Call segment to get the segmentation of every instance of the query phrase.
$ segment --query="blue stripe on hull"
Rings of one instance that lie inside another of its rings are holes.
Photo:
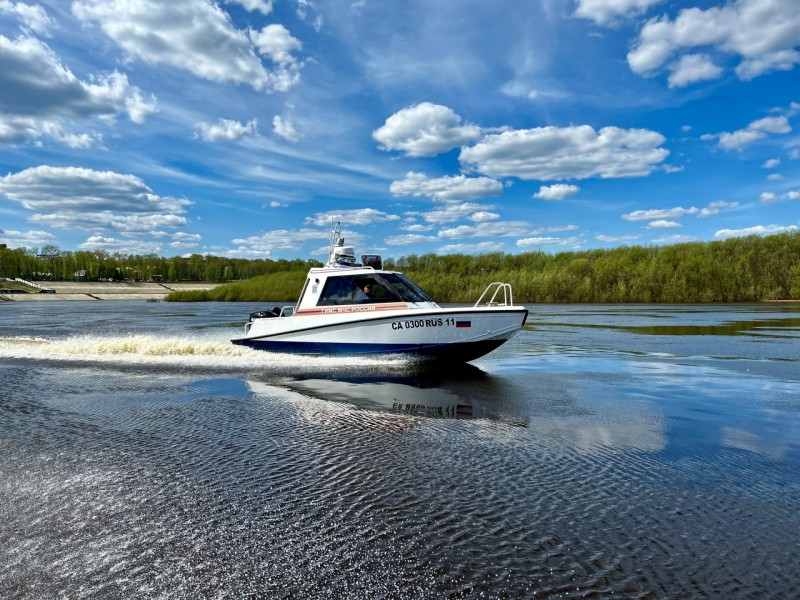
[[[434,360],[454,362],[464,362],[476,359],[490,352],[503,344],[507,340],[488,340],[482,341],[450,344],[428,345],[363,344],[324,343],[272,341],[253,339],[239,339],[231,341],[235,344],[249,347],[259,350],[282,353],[292,353],[310,355],[401,355],[429,360]]]

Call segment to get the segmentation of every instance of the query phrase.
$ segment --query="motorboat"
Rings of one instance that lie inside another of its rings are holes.
[[[332,228],[329,258],[323,267],[310,269],[296,304],[251,313],[242,336],[230,340],[235,344],[272,352],[324,355],[399,355],[452,362],[466,362],[480,357],[499,347],[519,331],[527,318],[528,310],[523,306],[514,305],[511,284],[501,282],[491,282],[474,305],[463,307],[441,307],[413,282],[397,271],[384,269],[380,255],[362,255],[360,262],[356,261],[354,248],[345,246],[338,223]]]

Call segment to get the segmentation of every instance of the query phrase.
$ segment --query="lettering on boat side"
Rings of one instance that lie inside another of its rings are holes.
[[[452,319],[448,318],[446,324],[444,319],[440,318],[435,318],[431,319],[419,319],[394,322],[391,324],[393,330],[438,327],[445,325],[452,325],[456,322]]]
[[[349,312],[364,312],[375,311],[377,307],[368,305],[366,306],[346,306],[340,307],[322,308],[321,311],[322,314],[351,313]]]

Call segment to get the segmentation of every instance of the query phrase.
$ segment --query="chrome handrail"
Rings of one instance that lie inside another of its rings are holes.
[[[492,282],[487,287],[473,307],[484,306],[512,306],[513,302],[512,289],[510,284],[502,282]],[[491,293],[490,299],[486,302],[482,304],[483,299]],[[497,296],[502,295],[502,303]]]

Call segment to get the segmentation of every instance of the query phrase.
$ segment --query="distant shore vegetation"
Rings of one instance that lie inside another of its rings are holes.
[[[492,253],[477,255],[412,255],[384,261],[384,268],[402,271],[440,303],[470,303],[476,301],[490,281],[503,281],[512,284],[515,303],[716,303],[800,300],[800,231],[764,237],[754,236],[710,242],[687,243],[665,246],[628,246],[551,254],[536,252],[516,254]],[[9,277],[49,272],[53,278],[58,265],[63,261],[62,280],[64,272],[92,272],[85,278],[120,277],[133,271],[141,280],[229,282],[210,290],[174,292],[167,296],[168,301],[190,302],[197,301],[295,302],[303,285],[308,269],[322,264],[316,261],[254,260],[195,255],[188,258],[174,258],[104,255],[100,261],[94,253],[40,253],[40,257],[20,250],[0,249],[0,274]],[[79,254],[90,254],[96,261],[80,268],[76,261]]]

